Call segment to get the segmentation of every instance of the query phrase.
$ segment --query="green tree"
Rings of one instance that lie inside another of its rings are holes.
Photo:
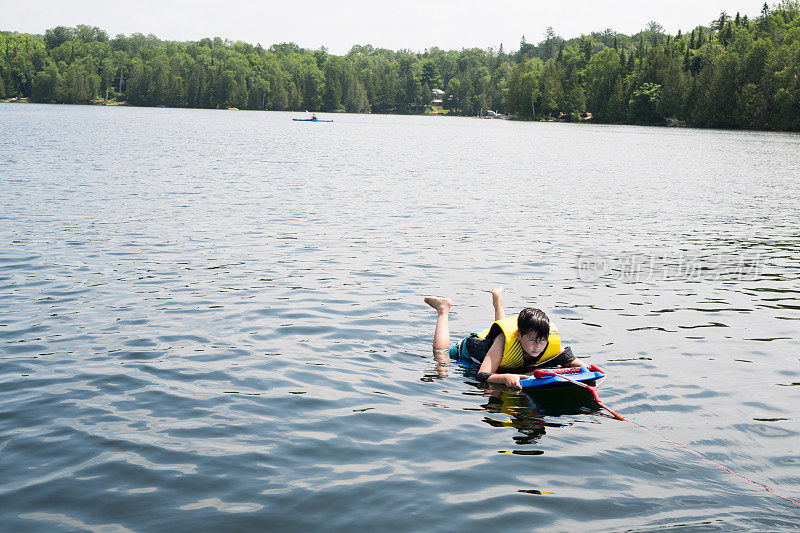
[[[617,113],[609,107],[612,95],[617,88],[617,82],[623,71],[621,58],[615,50],[607,49],[593,56],[586,70],[586,76],[588,91],[587,110],[591,112],[596,120],[602,122],[610,122],[618,120]]]
[[[660,121],[656,113],[657,104],[659,100],[661,91],[661,85],[650,83],[645,83],[638,88],[634,90],[629,101],[628,113],[628,117],[631,122],[646,124],[653,124]]]
[[[588,64],[591,58],[592,53],[593,41],[591,37],[585,35],[581,35],[579,43],[580,51],[583,57],[584,63]]]
[[[646,31],[649,35],[649,37],[653,46],[657,46],[661,42],[664,30],[663,26],[657,22],[651,20],[647,25]]]
[[[552,27],[547,27],[545,34],[545,39],[541,47],[541,58],[544,60],[550,59],[555,57],[558,47],[559,42],[557,37]]]
[[[564,92],[562,83],[563,73],[561,68],[555,60],[549,59],[545,64],[540,77],[538,85],[539,99],[539,109],[542,114],[555,114],[563,108]]]
[[[63,26],[57,26],[57,27],[45,30],[44,40],[47,48],[51,50],[62,45],[67,42],[72,40],[74,37],[74,31],[70,28]]]
[[[736,113],[738,93],[738,81],[740,77],[738,70],[739,59],[734,53],[726,52],[719,58],[713,69],[708,68],[709,83],[700,100],[694,118],[702,125],[714,127],[732,127],[736,125]]]
[[[97,41],[100,42],[106,42],[109,40],[107,32],[99,28],[86,25],[77,25],[71,32],[75,39],[77,39],[85,43],[89,43]]]
[[[757,85],[752,83],[747,83],[742,87],[737,99],[737,107],[736,122],[739,126],[747,128],[761,128],[766,127],[769,119],[769,106],[763,94],[759,89]]]
[[[724,11],[722,11],[719,17],[713,21],[711,21],[710,26],[712,30],[719,31],[723,30],[727,23],[731,21],[731,17]]]
[[[345,104],[347,112],[358,113],[369,112],[370,107],[366,92],[363,86],[359,80],[354,79],[348,86],[345,98]]]
[[[686,111],[686,96],[688,92],[688,76],[682,67],[681,63],[677,61],[672,61],[669,65],[668,69],[663,79],[663,84],[660,97],[656,105],[656,116],[666,118],[670,118],[684,121],[688,119]]]
[[[32,94],[32,100],[37,102],[50,103],[57,103],[61,101],[61,96],[60,94],[63,89],[63,80],[56,66],[51,63],[45,70],[36,74],[34,81],[34,88]]]
[[[542,61],[537,57],[528,60],[516,66],[509,76],[505,89],[505,96],[503,100],[503,108],[505,112],[527,118],[533,117],[532,98],[538,98],[538,88],[539,80],[543,67]]]
[[[284,82],[281,76],[278,76],[275,84],[275,89],[272,95],[270,109],[282,111],[287,109],[289,106],[289,94],[285,87]]]

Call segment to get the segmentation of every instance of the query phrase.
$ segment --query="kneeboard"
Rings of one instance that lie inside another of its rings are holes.
[[[577,367],[573,368],[542,369],[542,371],[555,373],[555,376],[550,376],[532,377],[528,379],[520,379],[520,385],[525,390],[539,389],[537,390],[555,389],[569,387],[577,387],[575,384],[564,378],[559,375],[566,375],[571,379],[585,384],[591,386],[596,386],[605,376],[604,372],[590,370],[586,367]]]

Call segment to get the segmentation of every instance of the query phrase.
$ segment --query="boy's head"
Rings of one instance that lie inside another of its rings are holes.
[[[520,337],[527,337],[533,340],[547,340],[550,330],[550,324],[547,315],[539,309],[533,308],[525,308],[518,314],[517,325],[518,333]]]
[[[548,340],[550,329],[549,319],[543,311],[533,308],[525,308],[520,312],[517,322],[518,327],[516,335],[521,345],[523,351],[530,356],[535,356],[544,352],[548,345]]]

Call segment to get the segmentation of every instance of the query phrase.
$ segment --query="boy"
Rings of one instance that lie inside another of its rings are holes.
[[[557,329],[550,325],[548,317],[540,309],[524,308],[519,315],[507,318],[503,307],[502,288],[494,288],[492,293],[495,321],[488,330],[474,333],[455,345],[450,346],[449,323],[449,312],[452,302],[446,298],[425,297],[424,301],[438,312],[433,342],[434,357],[438,360],[446,352],[461,363],[478,365],[477,377],[479,381],[501,384],[521,390],[519,380],[529,377],[521,374],[539,368],[560,366],[567,367],[583,366],[582,362],[573,355],[570,347],[560,350],[560,340]]]

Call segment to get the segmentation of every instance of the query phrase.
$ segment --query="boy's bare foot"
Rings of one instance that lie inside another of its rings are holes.
[[[503,293],[504,289],[503,287],[497,287],[492,289],[492,293],[493,301],[502,300]]]
[[[452,303],[450,299],[445,298],[425,297],[424,299],[425,303],[437,310],[438,313],[440,314],[449,312]]]
[[[494,317],[495,321],[500,320],[506,318],[504,309],[503,296],[504,287],[496,287],[492,289],[492,303],[494,310]]]

